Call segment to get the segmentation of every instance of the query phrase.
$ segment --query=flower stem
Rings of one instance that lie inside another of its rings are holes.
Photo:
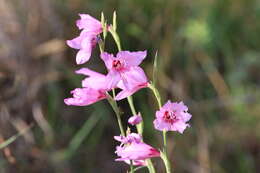
[[[122,124],[121,117],[120,113],[119,108],[115,100],[107,93],[107,99],[114,111],[116,115],[117,119],[121,134],[121,136],[126,136],[125,133],[124,129]]]
[[[131,111],[133,115],[137,115],[137,113],[134,106],[133,101],[133,100],[132,96],[128,96],[130,97],[127,97],[128,103],[130,107]],[[142,135],[143,131],[143,121],[138,124],[136,126],[138,134]]]
[[[163,144],[164,142],[163,150],[161,154],[161,157],[165,165],[166,171],[166,173],[171,173],[171,165],[167,155],[167,132],[165,129],[163,132]],[[161,97],[157,88],[151,83],[147,86],[153,91],[153,93],[157,101],[159,108],[159,110],[162,106],[161,99]]]
[[[148,87],[152,90],[155,97],[157,101],[159,109],[160,108],[162,107],[161,98],[161,97],[158,90],[157,89],[152,83],[149,83]]]
[[[163,159],[166,169],[166,171],[167,173],[171,173],[171,165],[167,155],[167,131],[164,130],[163,133],[164,149],[163,150],[165,158]]]
[[[114,40],[116,43],[118,50],[119,51],[123,50],[122,49],[121,46],[120,39],[116,31],[113,31],[115,30],[111,27],[109,30],[111,34],[114,39]]]
[[[130,160],[130,173],[134,173],[134,169],[133,162],[134,161]]]
[[[148,171],[149,169],[149,173],[156,173],[155,169],[151,160],[152,159],[148,159],[146,160]]]

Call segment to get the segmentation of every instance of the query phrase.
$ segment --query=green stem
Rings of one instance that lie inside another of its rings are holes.
[[[166,173],[172,173],[171,170],[171,166],[170,162],[168,158],[167,151],[167,131],[164,130],[163,132],[163,136],[164,146],[163,151],[164,155],[162,159],[163,159],[166,169]]]
[[[120,40],[120,38],[117,33],[112,27],[110,30],[109,30],[116,43],[118,50],[119,51],[121,51],[122,50]],[[130,107],[131,111],[133,115],[136,115],[136,111],[134,106],[132,97],[130,96],[126,99],[128,99],[128,103]],[[150,173],[155,173],[155,169],[151,160],[152,159],[147,159],[147,166]],[[142,122],[136,126],[137,128],[138,134],[142,135],[143,131],[143,122]]]
[[[164,142],[163,151],[161,157],[165,165],[166,171],[166,173],[171,173],[171,165],[167,155],[167,132],[165,129],[163,132],[163,144]],[[157,88],[151,83],[148,87],[152,90],[155,97],[157,101],[159,108],[159,110],[162,106],[161,99],[161,97]]]
[[[133,100],[132,96],[131,96],[127,97],[127,98],[132,114],[134,115],[138,114],[137,113],[134,106],[133,101]]]
[[[130,160],[130,173],[134,173],[134,169],[133,162],[134,161]]]
[[[164,130],[163,133],[163,137],[164,147],[164,151],[167,151],[167,133],[166,135],[167,131]]]
[[[133,100],[132,96],[128,96],[130,97],[127,97],[128,103],[130,107],[131,111],[133,115],[137,115],[137,113],[134,106],[133,101]],[[138,134],[142,135],[143,131],[143,121],[138,124],[136,126]]]
[[[149,83],[148,87],[151,89],[157,101],[159,109],[160,108],[162,107],[161,98],[159,92],[155,86],[151,83]]]
[[[112,93],[114,100],[116,96],[115,95],[115,89],[113,87],[112,92]]]
[[[116,115],[118,123],[120,130],[122,136],[126,136],[125,133],[122,123],[121,117],[120,113],[119,108],[115,100],[107,93],[107,99],[114,111]]]
[[[146,160],[148,171],[149,169],[149,173],[156,173],[155,169],[151,160],[152,159],[148,159]]]
[[[118,35],[116,32],[116,30],[115,32],[112,28],[109,30],[116,43],[118,50],[119,51],[121,51],[122,50],[119,36]]]

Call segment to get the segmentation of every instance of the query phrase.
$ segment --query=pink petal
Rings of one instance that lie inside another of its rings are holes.
[[[82,18],[78,20],[77,19],[76,24],[79,29],[83,29],[87,31],[88,32],[93,32],[97,34],[101,33],[102,31],[102,27],[101,22],[91,16],[87,14],[80,14],[78,15]]]
[[[142,160],[153,157],[159,157],[160,155],[160,153],[155,149],[148,145],[144,143],[137,143],[139,144],[134,143],[127,146],[126,146],[124,150],[123,150],[121,154],[122,154],[121,158],[127,158],[131,160]]]
[[[192,115],[186,112],[182,112],[180,113],[182,121],[185,122],[189,121],[191,119]]]
[[[123,59],[125,62],[127,67],[136,66],[140,65],[141,63],[145,58],[147,54],[147,51],[138,51],[134,52],[126,51],[120,51],[119,53],[118,51],[117,58]]]
[[[165,122],[159,119],[155,119],[153,122],[155,129],[159,130],[160,131],[167,130],[167,131],[171,130],[171,124]]]
[[[114,136],[114,138],[116,141],[123,142],[125,139],[125,137],[121,136]]]
[[[123,90],[121,91],[116,95],[115,100],[117,100],[118,101],[128,97],[129,96],[131,96],[134,92],[134,90],[131,91],[127,90]]]
[[[71,40],[68,40],[66,41],[67,45],[71,47],[72,48],[76,49],[80,49],[81,47],[81,42],[82,38],[79,36]]]
[[[106,84],[108,89],[111,89],[116,87],[121,78],[120,79],[120,74],[116,71],[111,70],[106,77]]]
[[[107,88],[108,84],[107,83],[108,81],[106,76],[100,73],[94,71],[87,68],[81,68],[81,69],[76,71],[77,74],[82,74],[88,76],[82,82],[82,86],[85,87],[99,89],[106,90],[110,90],[110,88]]]
[[[76,63],[78,64],[82,64],[86,62],[90,59],[92,50],[91,51],[91,47],[90,49],[86,49],[86,50],[83,49],[78,51],[77,55],[76,56]]]
[[[178,131],[179,133],[183,133],[186,128],[187,127],[190,125],[183,123],[185,122],[179,121],[175,123],[174,122],[174,126],[172,126],[172,130],[174,131]]]
[[[76,74],[81,74],[92,77],[97,77],[97,78],[101,77],[105,77],[106,76],[102,74],[94,71],[88,68],[82,68],[80,69],[76,71],[75,70]]]
[[[141,69],[143,68],[137,67],[132,67],[128,70],[123,72],[121,72],[121,78],[123,82],[125,89],[129,90],[133,90],[135,88],[140,85],[140,86],[146,84],[147,82],[147,78],[143,70]]]
[[[107,69],[110,70],[112,69],[112,63],[114,58],[113,54],[110,54],[106,52],[104,52],[100,54],[101,59],[103,60],[105,64]]]

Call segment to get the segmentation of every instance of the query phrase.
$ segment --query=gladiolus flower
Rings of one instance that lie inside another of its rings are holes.
[[[77,25],[79,29],[83,29],[80,34],[81,35],[71,40],[67,40],[67,45],[75,49],[79,49],[79,51],[76,56],[76,63],[78,64],[82,64],[86,62],[90,59],[92,51],[92,50],[96,45],[99,40],[99,36],[98,36],[102,31],[102,27],[101,22],[87,14],[79,14],[81,18],[82,19],[77,20],[76,25]]]
[[[113,88],[117,86],[123,90],[117,95],[116,100],[120,100],[127,97],[131,95],[138,90],[142,88],[147,87],[148,83],[148,81],[146,76],[143,70],[139,66],[140,64],[146,56],[146,51],[128,52],[130,51],[121,51],[119,52],[118,52],[116,57],[115,57],[111,54],[109,54],[105,52],[101,54],[101,59],[104,61],[107,68],[109,72],[108,73],[107,77],[109,82],[108,84],[109,88]]]
[[[85,106],[89,105],[106,98],[106,95],[104,91],[91,88],[77,88],[72,91],[71,90],[71,94],[73,94],[73,97],[71,98],[64,99],[65,104],[69,105],[80,106]]]
[[[180,103],[174,102],[172,102],[168,101],[164,106],[160,108],[160,110],[156,112],[156,118],[153,123],[154,123],[155,130],[156,129],[162,131],[164,130],[169,131],[178,131],[179,133],[183,133],[183,131],[190,125],[186,123],[191,119],[192,115],[187,112],[188,111],[188,107],[183,104],[183,102],[178,102]]]
[[[141,141],[141,137],[140,135],[135,133],[132,133],[127,136],[128,137],[117,136],[113,137],[117,140],[121,142],[121,145],[116,147],[116,154],[121,158],[116,159],[116,161],[124,161],[129,164],[131,159],[135,165],[145,165],[145,159],[151,158],[154,157],[158,157],[160,156],[160,152],[154,148],[147,144]]]
[[[142,120],[142,118],[140,112],[138,114],[133,116],[128,119],[128,123],[132,125],[136,125],[140,123]]]

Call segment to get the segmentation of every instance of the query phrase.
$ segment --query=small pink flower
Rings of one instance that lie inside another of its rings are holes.
[[[101,54],[101,58],[105,63],[106,66],[109,71],[107,77],[109,82],[108,84],[109,88],[118,87],[122,89],[122,91],[117,95],[116,100],[120,100],[127,97],[131,95],[138,90],[142,88],[147,87],[148,83],[147,77],[146,76],[143,70],[139,66],[140,64],[146,56],[146,51],[128,52],[130,51],[121,51],[119,52],[118,52],[116,57],[115,57],[111,54],[109,54],[105,52]]]
[[[142,118],[140,112],[138,114],[133,116],[128,119],[128,123],[132,125],[136,125],[140,123],[142,120]]]
[[[135,165],[145,165],[145,159],[147,159],[153,157],[158,157],[160,156],[160,152],[154,148],[149,145],[142,142],[140,134],[132,133],[125,137],[119,136],[117,136],[113,137],[117,140],[121,142],[121,145],[116,147],[116,154],[121,158],[116,159],[116,161],[124,161],[129,164],[131,159]]]
[[[186,123],[191,119],[192,115],[187,112],[188,111],[188,107],[183,104],[183,102],[178,102],[180,103],[174,102],[172,102],[168,101],[164,106],[160,108],[160,110],[156,112],[156,118],[153,123],[154,123],[155,130],[156,129],[162,131],[164,130],[169,131],[178,131],[179,133],[183,133],[183,131],[190,125]]]
[[[99,35],[102,31],[102,26],[100,22],[94,18],[87,14],[79,14],[81,18],[82,19],[77,20],[77,22],[76,23],[79,29],[83,29],[80,34],[81,35],[71,40],[67,40],[67,45],[75,49],[79,49],[79,51],[76,56],[76,60],[77,64],[82,64],[86,62],[90,59],[92,51],[92,50],[96,45],[99,40],[98,34]]]
[[[65,104],[69,105],[80,106],[85,106],[89,105],[106,98],[106,95],[104,91],[91,88],[77,88],[72,91],[71,90],[71,94],[73,94],[73,97],[71,98],[64,99]]]

